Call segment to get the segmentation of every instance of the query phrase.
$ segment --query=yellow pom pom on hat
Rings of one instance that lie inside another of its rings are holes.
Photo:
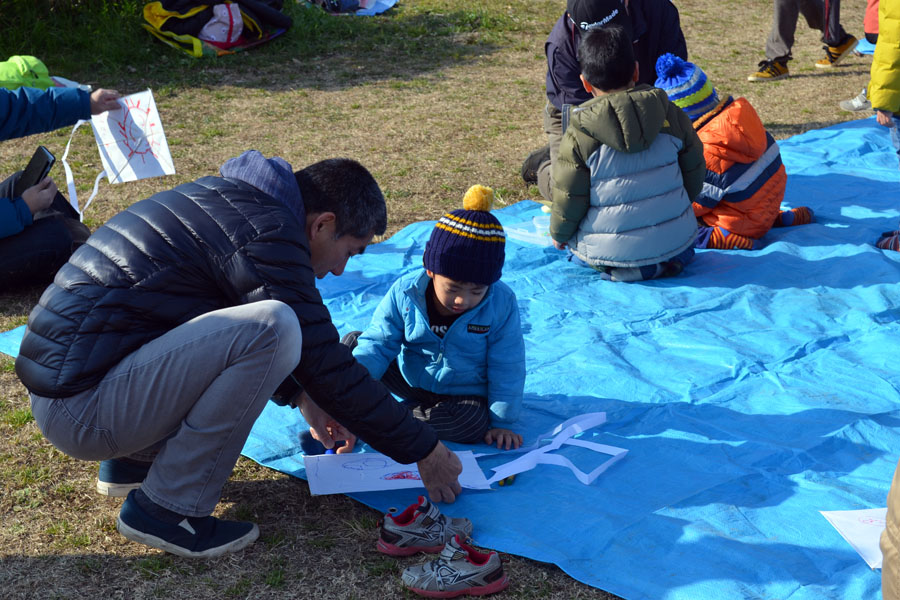
[[[489,285],[500,279],[505,258],[505,232],[497,219],[490,212],[494,197],[493,190],[487,186],[472,185],[463,197],[463,209],[445,213],[437,223],[426,246],[423,261],[426,269],[459,282]]]
[[[494,199],[494,194],[492,188],[478,184],[469,187],[463,199],[463,210],[490,211],[492,207]]]

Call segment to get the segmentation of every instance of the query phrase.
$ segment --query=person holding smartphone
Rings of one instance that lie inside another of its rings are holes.
[[[48,282],[76,248],[85,241],[91,232],[80,221],[78,213],[59,192],[51,177],[45,177],[17,194],[15,189],[21,175],[21,170],[0,183],[0,290],[11,290],[24,285]],[[0,89],[0,141],[45,132],[76,123],[80,119],[88,119],[92,115],[118,108],[119,92],[100,88],[91,93],[75,88],[52,88],[45,90],[24,87],[14,90]]]

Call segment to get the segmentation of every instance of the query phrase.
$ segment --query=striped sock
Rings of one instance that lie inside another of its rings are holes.
[[[812,210],[807,207],[799,207],[786,211],[780,211],[774,222],[773,227],[784,227],[808,224],[814,221],[814,214]]]
[[[733,249],[752,250],[756,248],[756,240],[730,232],[722,227],[714,227],[709,237],[706,248],[728,250]]]
[[[876,243],[877,248],[888,250],[900,251],[900,231],[885,232]]]

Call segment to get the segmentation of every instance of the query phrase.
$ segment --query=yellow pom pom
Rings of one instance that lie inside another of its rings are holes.
[[[477,184],[470,187],[463,199],[463,208],[466,210],[490,211],[493,203],[494,197],[493,190],[489,187]]]

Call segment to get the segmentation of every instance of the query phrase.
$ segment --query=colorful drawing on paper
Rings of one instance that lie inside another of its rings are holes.
[[[387,480],[410,480],[421,481],[421,477],[417,472],[411,471],[402,471],[398,472],[382,475],[382,479]]]
[[[306,474],[312,494],[316,495],[368,491],[377,491],[397,489],[422,488],[423,484],[415,464],[406,465],[398,463],[384,455],[376,453],[352,453],[354,454],[314,455],[303,457]],[[462,486],[471,489],[486,489],[490,488],[471,451],[462,451],[456,453],[460,460],[463,470],[459,480]]]
[[[104,169],[110,183],[119,183],[176,173],[158,111],[151,90],[146,91],[120,98],[121,109],[92,116],[92,124]]]

